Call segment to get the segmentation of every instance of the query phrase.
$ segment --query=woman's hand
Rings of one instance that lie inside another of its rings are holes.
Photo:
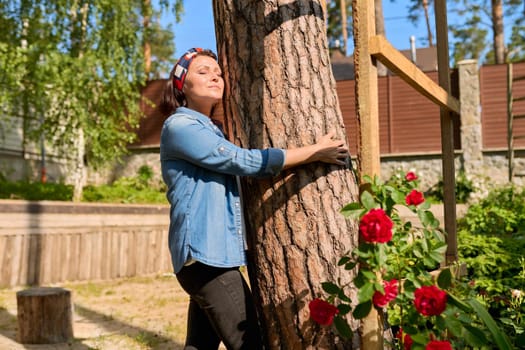
[[[284,167],[286,169],[300,165],[318,161],[331,164],[344,165],[347,163],[345,161],[348,156],[348,150],[343,140],[333,139],[336,132],[332,131],[321,137],[319,141],[315,144],[308,146],[292,149],[287,149]]]
[[[336,132],[332,131],[327,134],[321,137],[318,143],[314,145],[319,148],[314,157],[316,158],[315,160],[327,163],[342,165],[346,165],[345,161],[348,156],[348,149],[345,145],[344,140],[334,140],[335,133]]]

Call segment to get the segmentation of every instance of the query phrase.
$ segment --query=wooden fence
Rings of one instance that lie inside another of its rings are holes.
[[[0,200],[0,288],[21,285],[45,285],[66,281],[95,280],[163,273],[172,271],[167,239],[167,232],[169,221],[169,208],[165,206],[88,204],[79,204],[56,202],[37,202]]]

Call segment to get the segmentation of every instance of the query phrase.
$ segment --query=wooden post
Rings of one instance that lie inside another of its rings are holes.
[[[355,44],[354,57],[356,89],[356,112],[359,126],[358,159],[359,173],[372,176],[380,174],[379,129],[378,106],[378,88],[377,69],[375,65],[375,59],[371,58],[369,42],[370,38],[375,36],[375,13],[373,1],[358,1],[354,0],[353,5],[354,37]]]
[[[51,344],[68,342],[73,339],[72,314],[71,294],[69,290],[60,288],[42,287],[36,287],[17,292],[18,336],[18,342],[24,344]]]
[[[354,55],[356,91],[356,113],[359,126],[358,159],[358,167],[360,176],[365,175],[380,175],[379,125],[378,112],[378,89],[377,68],[370,53],[369,38],[375,36],[375,16],[374,1],[365,1],[353,0],[354,45]],[[381,313],[373,307],[368,315],[361,321],[361,348],[369,350],[383,350],[383,325]],[[367,184],[360,183],[361,190]]]
[[[451,112],[445,108],[440,107],[441,132],[443,181],[444,213],[445,229],[447,236],[446,264],[450,265],[456,262],[458,258],[457,251],[456,213],[455,190],[454,136],[453,131],[453,122]],[[438,76],[439,84],[448,94],[450,91],[449,57],[448,44],[448,30],[446,4],[446,0],[436,0],[434,4],[435,8],[436,35],[437,41],[438,69]]]

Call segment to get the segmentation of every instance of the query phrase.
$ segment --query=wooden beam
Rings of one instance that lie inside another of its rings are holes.
[[[440,111],[441,137],[442,155],[443,187],[444,216],[446,237],[447,239],[446,264],[449,265],[455,263],[458,259],[455,190],[456,185],[455,178],[454,132],[453,121],[450,111],[441,106]],[[447,13],[445,0],[437,0],[434,2],[438,59],[438,63],[439,85],[448,93],[450,89],[449,58],[448,33]]]
[[[419,92],[435,103],[443,107],[452,112],[460,114],[460,104],[458,100],[452,96],[448,94],[446,90],[441,87],[432,80],[407,58],[391,45],[385,37],[381,35],[370,36],[368,47],[370,54],[386,66],[393,72],[397,74],[405,81]]]

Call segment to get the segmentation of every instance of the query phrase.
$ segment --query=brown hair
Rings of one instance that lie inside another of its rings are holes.
[[[177,61],[170,73],[169,77],[165,85],[160,105],[160,108],[164,114],[169,115],[175,112],[176,108],[186,105],[186,98],[184,93],[176,88],[175,87],[173,82],[174,78],[174,74],[177,67],[179,61]],[[196,54],[193,58],[200,56],[207,56],[217,60],[216,54],[212,50],[204,49]]]

